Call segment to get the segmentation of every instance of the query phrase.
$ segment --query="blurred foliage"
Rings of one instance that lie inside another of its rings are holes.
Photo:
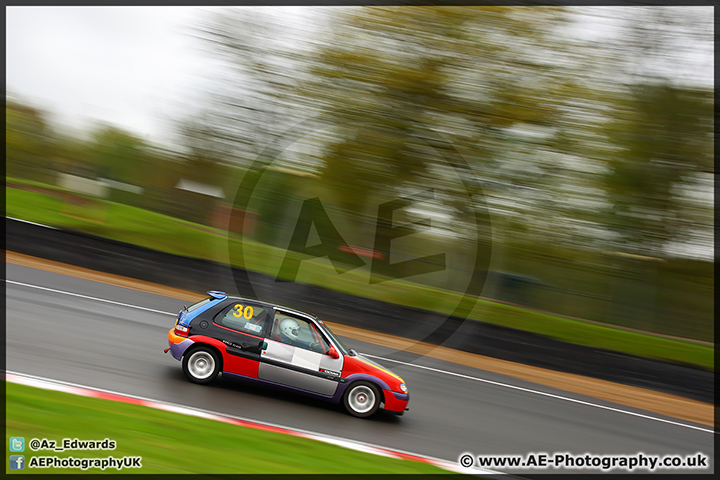
[[[205,152],[224,162],[246,167],[273,142],[281,138],[283,133],[301,119],[303,114],[297,111],[292,98],[286,94],[288,87],[294,83],[302,70],[302,63],[305,57],[294,50],[293,31],[275,22],[272,15],[261,10],[230,8],[210,11],[209,15],[198,19],[193,34],[201,45],[225,68],[221,76],[214,72],[206,78],[207,98],[205,103],[190,111],[188,117],[201,118],[206,144]],[[179,127],[180,136],[184,137],[187,130],[181,119]]]
[[[148,153],[149,145],[144,141],[129,133],[112,126],[103,126],[98,128],[93,132],[89,148],[90,157],[94,167],[93,177],[97,177],[140,186],[144,185],[147,177],[147,172],[152,169]]]
[[[620,212],[643,208],[648,193],[623,187],[631,170],[646,177],[645,185],[665,185],[654,193],[657,205],[646,217],[662,213],[658,222],[671,229],[673,210],[688,215],[688,204],[681,197],[694,164],[710,161],[712,91],[652,81],[637,74],[639,59],[650,64],[676,46],[673,40],[694,35],[695,30],[682,15],[648,15],[656,23],[639,25],[630,8],[601,11],[627,27],[616,40],[599,45],[567,35],[575,12],[557,8],[481,7],[374,7],[318,11],[316,29],[305,38],[271,15],[253,10],[237,9],[214,11],[198,29],[198,37],[228,70],[213,83],[206,122],[215,127],[215,148],[233,142],[241,164],[246,166],[299,122],[318,133],[298,158],[280,158],[276,163],[319,176],[328,190],[323,201],[337,204],[360,231],[365,229],[378,201],[430,186],[435,190],[435,203],[444,214],[452,215],[456,235],[476,233],[472,215],[486,202],[493,217],[495,242],[519,236],[534,244],[540,239],[575,247],[629,251],[666,257],[663,247],[672,240],[692,241],[685,227],[663,232],[645,222],[622,221]],[[677,169],[658,168],[652,152],[639,157],[626,132],[643,129],[633,138],[687,157]],[[679,143],[683,132],[692,132],[692,139]],[[676,144],[664,137],[672,129]],[[473,170],[456,169],[467,162]],[[694,213],[691,221],[708,217]],[[615,139],[613,130],[626,133]],[[693,40],[708,41],[701,35]]]
[[[668,241],[685,238],[684,233],[693,225],[682,217],[682,203],[675,192],[687,182],[690,174],[697,172],[710,172],[713,167],[713,92],[685,89],[666,84],[642,84],[631,86],[627,95],[621,98],[610,113],[611,120],[605,125],[605,132],[614,150],[607,162],[608,170],[603,176],[603,186],[611,202],[606,226],[617,234],[623,241],[623,249],[635,253],[660,252]]]
[[[508,131],[522,125],[531,125],[546,132],[563,115],[562,98],[580,95],[566,70],[548,61],[552,52],[556,57],[568,48],[553,40],[556,27],[565,21],[561,9],[547,8],[531,11],[509,8],[402,8],[351,9],[331,12],[324,20],[330,27],[320,28],[306,48],[291,48],[272,35],[282,27],[254,11],[223,10],[201,25],[199,36],[229,69],[212,95],[214,125],[233,124],[232,134],[239,151],[247,152],[251,159],[259,153],[257,146],[268,146],[294,124],[312,117],[307,129],[324,132],[310,140],[311,149],[297,160],[280,159],[287,166],[318,175],[331,190],[325,199],[343,209],[348,220],[374,214],[376,202],[429,186],[434,187],[436,202],[448,215],[475,234],[474,215],[486,200],[480,185],[473,181],[478,170],[483,177],[506,184],[528,182],[528,164],[509,161],[517,141]],[[556,165],[535,162],[534,183],[538,187]],[[284,36],[293,40],[292,29],[285,29]],[[464,168],[467,163],[476,169],[475,173]],[[453,234],[462,235],[464,230],[455,228]],[[368,228],[362,221],[356,229]]]
[[[46,113],[37,108],[17,101],[11,97],[6,99],[6,172],[10,175],[47,181],[53,179],[49,170],[52,164],[53,146],[50,127],[46,118]]]
[[[542,44],[553,23],[562,21],[557,9],[540,9],[532,16],[524,16],[516,9],[504,7],[488,8],[413,8],[369,8],[354,12],[341,19],[312,66],[313,79],[300,87],[302,96],[321,106],[327,124],[357,124],[353,132],[331,140],[325,150],[320,169],[323,180],[335,185],[345,207],[349,209],[365,206],[371,194],[379,189],[391,189],[398,193],[409,186],[431,185],[450,194],[446,197],[458,211],[458,219],[469,223],[458,201],[453,202],[452,187],[442,173],[443,162],[459,162],[448,148],[437,144],[429,131],[441,132],[451,145],[483,173],[502,161],[501,149],[508,147],[503,130],[522,124],[542,125],[551,123],[561,112],[552,92],[569,87],[543,62],[542,55],[520,54],[524,46]],[[445,149],[446,158],[437,158],[436,148]],[[477,188],[469,195],[483,195]]]
[[[312,131],[297,155],[278,155],[273,165],[289,168],[283,175],[267,173],[256,203],[261,216],[258,240],[278,246],[287,246],[302,199],[319,196],[334,219],[354,229],[357,244],[372,248],[376,204],[431,186],[435,199],[424,206],[451,218],[446,225],[435,217],[433,223],[445,229],[446,239],[412,237],[417,248],[428,240],[444,247],[478,239],[473,215],[487,205],[492,218],[493,269],[537,278],[547,286],[507,288],[499,274],[491,278],[484,293],[510,301],[518,300],[569,315],[677,334],[692,324],[696,335],[707,339],[707,320],[712,313],[711,269],[699,267],[694,287],[678,280],[671,243],[693,243],[711,224],[712,207],[690,193],[712,161],[712,91],[706,87],[678,85],[669,79],[679,59],[671,53],[689,36],[701,46],[713,37],[696,32],[707,30],[708,19],[648,11],[642,23],[634,9],[596,9],[595,14],[609,19],[619,32],[608,41],[569,35],[578,9],[497,7],[458,8],[373,7],[324,11],[309,42],[300,42],[292,27],[271,16],[240,9],[215,11],[201,27],[199,37],[229,70],[216,84],[222,93],[211,97],[210,124],[233,120],[233,136],[246,166],[264,153],[252,143],[262,138],[261,147],[277,142],[293,124],[304,120],[307,129],[288,143]],[[672,287],[678,286],[696,301],[683,305],[686,323],[677,324],[673,306],[683,303]],[[408,225],[423,214],[396,212]],[[641,254],[635,261],[622,256],[622,252]],[[405,257],[418,256],[406,249]]]
[[[303,200],[318,197],[348,243],[370,248],[376,238],[378,203],[432,188],[434,197],[413,209],[397,209],[395,222],[407,224],[413,235],[393,242],[400,258],[414,258],[443,251],[457,264],[452,288],[460,288],[471,262],[462,262],[470,244],[480,241],[494,249],[490,270],[497,271],[482,294],[572,316],[675,335],[712,339],[713,287],[712,260],[680,257],[712,248],[713,92],[689,67],[695,54],[712,48],[712,18],[693,8],[417,7],[366,7],[304,10],[313,14],[296,23],[263,9],[213,9],[197,20],[194,36],[224,69],[207,78],[205,103],[175,121],[177,144],[160,147],[112,126],[100,126],[87,137],[65,132],[53,125],[48,112],[11,97],[6,104],[6,173],[11,176],[55,184],[58,172],[106,179],[143,188],[143,195],[115,188],[110,199],[192,221],[225,228],[227,220],[216,215],[218,204],[230,208],[240,180],[256,160],[272,161],[274,170],[262,176],[252,210],[260,219],[251,239],[286,249]],[[224,189],[224,200],[176,188],[183,178]],[[536,282],[508,288],[512,276],[536,278]],[[582,31],[602,20],[610,33]],[[425,284],[450,288],[444,278],[427,278]]]

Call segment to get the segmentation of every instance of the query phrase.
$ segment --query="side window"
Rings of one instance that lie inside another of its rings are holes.
[[[280,312],[276,312],[274,320],[272,330],[269,335],[272,339],[301,348],[324,354],[329,351],[329,344],[312,323],[304,319],[291,315]]]
[[[240,332],[257,336],[262,336],[265,325],[270,320],[269,315],[269,309],[252,303],[244,302],[242,303],[236,302],[220,312],[214,319],[215,323]]]

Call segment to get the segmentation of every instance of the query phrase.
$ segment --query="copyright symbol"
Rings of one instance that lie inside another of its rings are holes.
[[[472,455],[468,454],[462,454],[459,460],[460,465],[466,468],[473,466],[474,461]]]
[[[32,441],[31,439],[30,446],[31,450],[35,451],[39,449],[41,444],[40,445],[40,441],[37,439],[33,439]]]

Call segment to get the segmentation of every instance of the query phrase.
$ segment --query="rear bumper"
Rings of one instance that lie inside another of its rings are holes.
[[[174,327],[168,331],[168,342],[170,347],[170,351],[173,357],[177,360],[181,360],[184,353],[188,347],[195,343],[193,340],[174,334],[175,330]]]

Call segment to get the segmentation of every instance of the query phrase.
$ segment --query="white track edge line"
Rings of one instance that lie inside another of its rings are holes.
[[[143,310],[166,315],[176,315],[176,313],[167,312],[145,307],[109,300],[60,290],[25,283],[6,279],[5,282],[16,285],[48,291],[82,298],[117,305],[132,308]]]

